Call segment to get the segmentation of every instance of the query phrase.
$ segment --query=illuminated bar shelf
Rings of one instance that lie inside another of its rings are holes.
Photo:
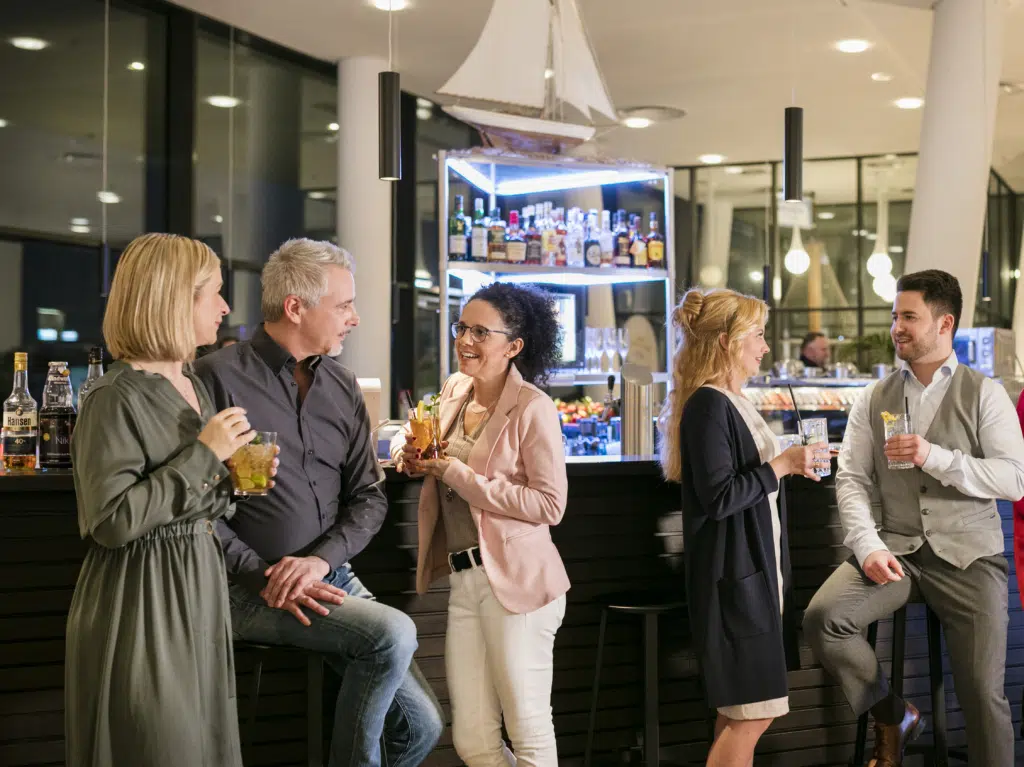
[[[493,279],[500,279],[506,282],[521,282],[572,285],[589,285],[620,284],[663,281],[669,278],[669,270],[619,267],[549,267],[532,264],[505,264],[490,262],[478,262],[448,261],[448,274],[459,277],[461,273],[485,273]]]

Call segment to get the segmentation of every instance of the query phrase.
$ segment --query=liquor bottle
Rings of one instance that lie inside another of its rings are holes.
[[[87,377],[80,388],[78,393],[77,406],[80,412],[85,397],[96,381],[104,375],[103,364],[103,350],[102,346],[95,346],[90,348],[88,359],[88,366]]]
[[[586,236],[584,243],[584,248],[586,263],[587,266],[596,267],[601,265],[601,246],[599,238],[597,211],[592,209],[588,213]]]
[[[615,239],[610,227],[610,211],[602,210],[601,231],[598,238],[599,240],[602,266],[611,266],[613,262]]]
[[[4,468],[9,471],[36,469],[38,436],[37,403],[29,394],[27,375],[27,353],[17,352],[14,356],[14,383],[11,395],[3,404],[3,460]]]
[[[555,235],[555,230],[551,202],[545,202],[540,226],[541,236],[542,264],[549,267],[555,265],[557,248],[554,241]]]
[[[630,253],[630,244],[629,233],[626,227],[626,215],[625,210],[619,209],[616,214],[615,247],[613,262],[616,267],[628,267],[632,265]]]
[[[530,206],[524,210],[524,214],[528,216],[525,238],[526,242],[526,263],[530,264],[541,265],[543,257],[542,246],[542,237],[537,225],[537,218],[534,206]]]
[[[569,218],[567,223],[566,246],[566,265],[570,267],[582,267],[586,265],[584,250],[585,237],[583,227],[583,212],[578,208],[572,208],[569,212]]]
[[[567,235],[567,230],[564,219],[564,211],[561,207],[554,210],[554,233],[552,237],[552,246],[554,253],[554,266],[566,266],[567,262],[567,252],[565,239]]]
[[[525,238],[520,228],[519,219],[519,213],[516,211],[510,211],[509,216],[509,226],[505,244],[506,250],[506,258],[509,263],[513,263],[520,264],[525,263],[527,246]]]
[[[488,222],[484,212],[483,198],[476,198],[474,202],[474,215],[471,232],[471,260],[478,262],[485,262],[488,258]]]
[[[488,239],[488,261],[497,262],[506,262],[507,258],[505,238],[506,234],[505,223],[501,218],[500,209],[496,207],[492,209],[490,219]]]
[[[39,415],[39,463],[42,468],[71,468],[71,439],[77,417],[70,378],[70,372],[66,362],[50,362]]]
[[[640,215],[634,214],[630,216],[630,253],[633,266],[637,268],[646,268],[648,260],[645,237],[640,230]]]
[[[648,261],[648,268],[655,269],[665,269],[665,248],[664,237],[660,234],[658,224],[657,214],[653,211],[650,215],[650,230],[646,240],[647,255]]]
[[[463,195],[455,195],[455,210],[449,221],[449,251],[448,255],[449,261],[465,261],[467,257],[467,248],[464,203]]]

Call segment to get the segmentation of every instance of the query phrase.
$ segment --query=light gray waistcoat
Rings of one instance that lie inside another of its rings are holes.
[[[946,486],[919,468],[904,470],[890,470],[884,452],[885,437],[881,412],[903,413],[905,408],[903,371],[897,370],[876,385],[871,397],[869,412],[874,448],[874,472],[881,498],[882,507],[880,537],[893,554],[902,555],[916,551],[927,541],[938,556],[962,570],[978,558],[1004,553],[1004,538],[1000,519],[994,500],[969,497],[952,486]],[[963,365],[958,365],[925,437],[931,443],[978,458],[984,458],[978,432],[981,387],[985,376]]]

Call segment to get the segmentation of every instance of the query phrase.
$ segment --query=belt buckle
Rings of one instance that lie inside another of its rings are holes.
[[[455,573],[456,571],[453,560],[453,552],[449,552],[447,555],[447,559],[451,573]]]

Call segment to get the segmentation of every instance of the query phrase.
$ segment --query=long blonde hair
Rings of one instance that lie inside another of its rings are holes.
[[[688,400],[697,389],[707,384],[726,385],[732,371],[737,367],[743,339],[766,323],[769,306],[759,299],[727,289],[705,290],[694,288],[687,292],[673,311],[671,321],[680,331],[680,340],[673,361],[673,389],[666,399],[659,420],[659,429],[661,433],[660,459],[665,479],[681,481],[680,427],[683,410]],[[724,346],[719,340],[723,333],[727,337]]]
[[[192,307],[201,287],[220,272],[220,260],[207,245],[197,240],[172,234],[151,233],[135,238],[120,256],[112,282],[103,323],[103,334],[110,353],[116,359],[124,361],[191,361],[195,355],[196,343]]]

